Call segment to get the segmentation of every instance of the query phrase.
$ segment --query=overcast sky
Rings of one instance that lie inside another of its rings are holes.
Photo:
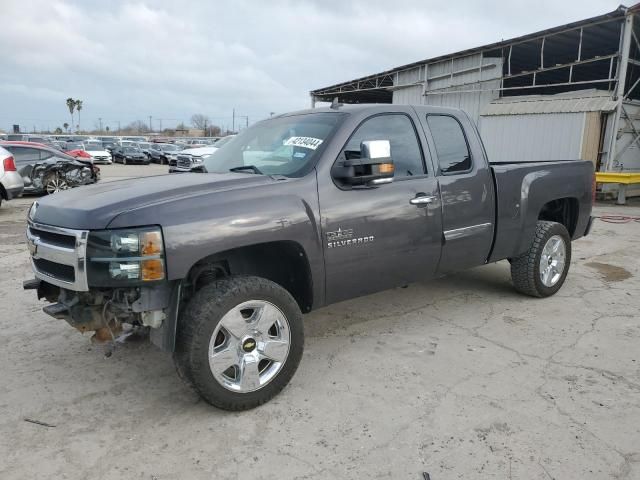
[[[0,10],[0,129],[8,130],[14,122],[26,129],[54,127],[70,121],[64,100],[69,97],[83,99],[82,126],[92,130],[100,117],[113,129],[138,119],[148,122],[151,114],[156,129],[163,118],[163,127],[175,126],[180,120],[188,123],[192,113],[205,113],[217,124],[230,127],[233,107],[238,116],[248,115],[250,123],[270,114],[309,107],[309,90],[395,67],[406,63],[498,41],[612,11],[618,6],[618,1],[598,0],[509,1],[441,0],[342,0],[258,1],[182,0],[128,1],[2,0]]]

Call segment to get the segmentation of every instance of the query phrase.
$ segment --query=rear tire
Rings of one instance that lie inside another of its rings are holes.
[[[65,179],[61,178],[60,177],[57,172],[48,173],[44,179],[43,184],[44,192],[48,195],[61,191],[66,190],[70,188]]]
[[[285,387],[293,376],[299,364],[304,349],[304,336],[302,314],[298,305],[289,292],[277,284],[264,278],[247,276],[234,276],[218,280],[200,289],[188,303],[179,321],[174,359],[179,376],[185,380],[210,404],[222,409],[236,411],[251,409],[269,401]]]
[[[525,253],[518,257],[510,259],[512,281],[516,290],[526,295],[543,298],[553,295],[561,288],[566,278],[569,269],[571,258],[571,239],[567,230],[562,224],[548,221],[537,221],[536,230],[529,250]]]

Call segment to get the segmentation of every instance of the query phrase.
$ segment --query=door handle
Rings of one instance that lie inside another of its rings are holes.
[[[433,203],[436,199],[436,197],[434,196],[430,196],[418,194],[417,196],[411,199],[410,200],[410,204],[415,205],[421,206],[426,205]]]

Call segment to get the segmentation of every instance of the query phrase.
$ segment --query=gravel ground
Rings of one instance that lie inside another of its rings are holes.
[[[423,479],[422,472],[429,472],[432,479],[640,479],[640,242],[640,223],[612,224],[597,221],[590,236],[575,243],[572,266],[566,284],[556,296],[542,300],[520,296],[512,290],[506,261],[431,282],[418,284],[334,305],[306,316],[306,352],[293,382],[269,404],[245,413],[228,413],[211,408],[179,381],[169,356],[146,343],[124,344],[110,357],[65,323],[45,316],[33,292],[22,292],[21,280],[31,278],[24,236],[24,221],[31,197],[4,203],[0,209],[0,293],[4,309],[0,319],[0,479],[64,478],[68,479],[357,478]],[[102,166],[104,181],[167,171],[165,166],[112,166]],[[626,207],[599,205],[595,213],[640,215],[639,200]],[[29,423],[25,419],[37,420],[52,426]]]

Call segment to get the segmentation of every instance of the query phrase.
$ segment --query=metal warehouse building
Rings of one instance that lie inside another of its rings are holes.
[[[477,122],[491,161],[549,159],[587,159],[593,161],[599,171],[640,171],[640,18],[634,22],[635,14],[640,12],[640,3],[630,8],[622,6],[610,13],[489,45],[424,60],[372,75],[311,91],[312,107],[318,101],[333,101],[336,97],[342,103],[380,103],[421,104],[462,108]]]

